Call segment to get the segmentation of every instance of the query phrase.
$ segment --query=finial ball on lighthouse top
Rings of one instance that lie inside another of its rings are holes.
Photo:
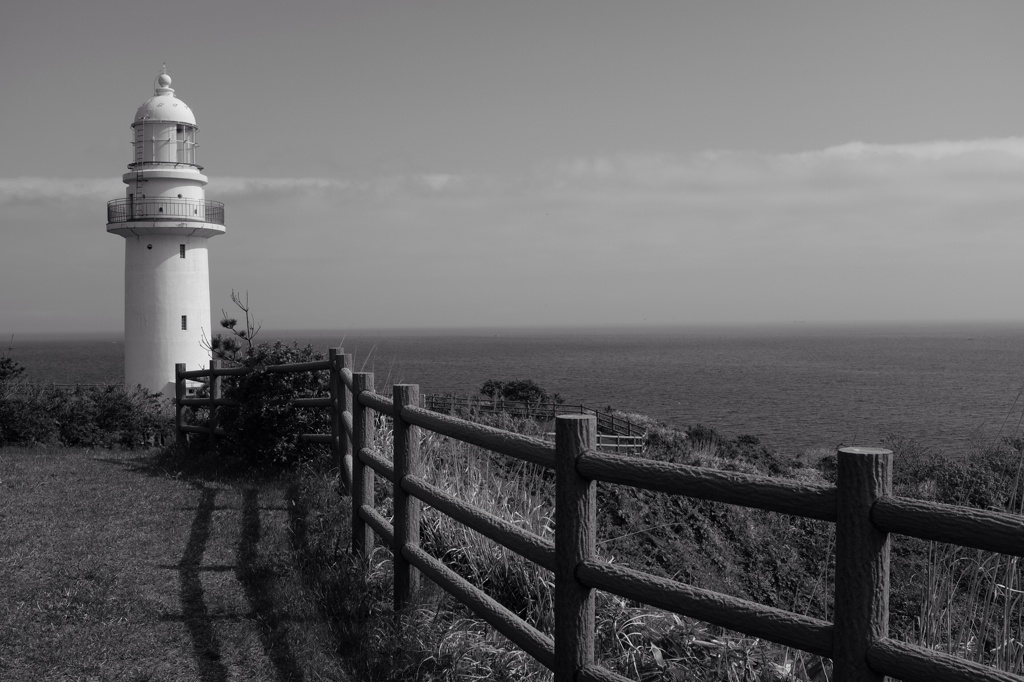
[[[193,113],[186,103],[175,96],[174,89],[170,87],[173,79],[165,72],[159,75],[155,82],[155,90],[154,95],[141,105],[136,112],[135,121],[149,120],[156,121],[170,121],[195,125],[196,121]]]

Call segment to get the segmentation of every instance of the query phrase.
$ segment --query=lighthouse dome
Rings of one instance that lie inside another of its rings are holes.
[[[174,95],[174,91],[171,87],[171,77],[163,72],[155,81],[155,93],[138,108],[135,117],[135,122],[146,120],[155,121],[170,121],[195,125],[196,123],[194,115],[188,105]]]

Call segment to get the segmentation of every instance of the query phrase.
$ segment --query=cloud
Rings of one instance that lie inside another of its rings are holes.
[[[114,198],[123,194],[125,184],[118,178],[15,177],[11,178],[0,178],[0,205],[49,203],[97,197],[107,197]],[[214,176],[207,189],[219,196],[237,197],[250,196],[263,196],[274,197],[303,194],[329,194],[362,189],[366,190],[366,184],[334,178],[283,178]]]
[[[458,175],[443,173],[435,173],[433,174],[425,174],[418,176],[417,180],[423,185],[432,190],[438,192],[448,190],[465,188],[466,183],[466,178]]]
[[[413,194],[423,193],[434,194],[461,192],[469,189],[473,181],[466,176],[448,173],[416,174],[382,176],[370,179],[346,179],[319,177],[287,178],[212,177],[209,188],[221,196],[276,196],[302,194],[333,195],[359,193],[391,196],[404,193]]]
[[[939,141],[914,144],[870,144],[854,142],[812,151],[772,155],[750,152],[716,150],[688,156],[661,154],[590,157],[559,160],[538,168],[537,178],[555,191],[599,187],[617,186],[624,189],[673,190],[682,192],[681,198],[695,195],[708,196],[728,190],[775,190],[788,187],[815,191],[829,185],[852,184],[884,180],[898,183],[922,178],[967,180],[972,172],[987,177],[992,173],[1019,172],[1024,168],[1024,137],[967,141]]]
[[[305,194],[328,194],[344,192],[359,187],[354,182],[333,178],[279,178],[229,177],[212,177],[208,187],[209,191],[223,197],[264,196],[274,196]]]
[[[966,155],[991,153],[1024,159],[1024,138],[1014,137],[1012,138],[991,138],[975,140],[955,141],[947,140],[908,144],[871,144],[857,141],[830,147],[818,152],[811,152],[795,155],[799,157],[809,157],[838,158],[851,160],[875,157],[887,158],[899,157],[927,161],[936,161],[953,157],[962,157]]]
[[[904,182],[921,178],[966,180],[1018,173],[1024,168],[1024,137],[954,141],[936,141],[908,144],[875,144],[856,141],[816,150],[772,155],[753,152],[713,150],[687,156],[664,154],[630,154],[557,159],[542,163],[521,178],[500,178],[441,172],[381,176],[367,179],[320,177],[211,177],[210,189],[221,196],[240,197],[244,196],[352,193],[381,196],[456,195],[531,192],[553,195],[614,187],[625,192],[606,196],[610,200],[630,197],[629,191],[666,192],[678,200],[711,197],[740,189],[773,191],[787,186],[807,190],[871,179]],[[60,201],[118,194],[124,187],[118,178],[17,177],[0,179],[0,204]]]
[[[0,206],[24,204],[47,204],[98,198],[102,201],[104,197],[114,198],[123,193],[123,184],[117,178],[47,178],[30,177],[0,178]]]
[[[321,177],[249,177],[215,176],[210,178],[209,191],[223,197],[283,197],[314,194],[324,196],[357,193],[385,195],[421,193],[437,194],[458,192],[470,188],[472,181],[465,176],[448,173],[431,173],[406,175],[384,176],[368,180]],[[25,176],[0,179],[0,205],[32,204],[60,202],[97,197],[117,197],[123,193],[125,187],[119,178],[74,178]]]
[[[780,154],[719,150],[693,154],[621,154],[552,159],[515,175],[491,176],[440,171],[357,178],[211,178],[209,197],[227,202],[229,233],[212,246],[214,287],[250,289],[272,326],[316,326],[316,311],[344,309],[348,325],[363,326],[602,323],[613,313],[615,323],[997,317],[1017,307],[1017,254],[1024,252],[1024,138],[886,145],[852,142],[817,150]],[[45,235],[55,227],[81,233],[82,213],[69,199],[107,200],[124,192],[118,179],[0,178],[0,219],[21,228],[14,237],[22,253],[49,253]],[[23,260],[11,250],[0,271],[25,278]],[[89,223],[102,233],[102,218]]]
[[[663,154],[608,156],[559,160],[536,169],[536,192],[563,206],[571,206],[595,219],[599,213],[628,216],[673,216],[695,230],[746,225],[764,230],[781,224],[800,225],[818,230],[845,229],[856,223],[860,229],[874,231],[881,226],[907,236],[923,229],[938,231],[964,228],[951,219],[958,214],[995,217],[1001,210],[1004,221],[1024,206],[1024,138],[890,145],[852,143],[809,152],[772,155],[721,150],[683,157]]]

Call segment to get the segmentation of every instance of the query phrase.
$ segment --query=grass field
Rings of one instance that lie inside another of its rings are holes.
[[[348,553],[351,498],[339,495],[336,472],[308,461],[265,475],[224,475],[234,464],[202,454],[42,448],[0,450],[0,680],[372,680],[380,682],[471,680],[551,680],[551,674],[428,582],[416,606],[396,619],[391,608],[391,552],[379,547],[363,562]],[[828,528],[721,505],[599,486],[601,548],[617,561],[729,593],[829,618],[833,536]],[[897,637],[1021,674],[1024,656],[1019,640],[1024,610],[1021,568],[1016,559],[969,552],[946,554],[932,544],[894,540],[891,629]],[[831,677],[828,661],[598,594],[598,660],[636,680],[827,682]],[[423,445],[428,481],[550,538],[549,477],[442,438],[427,436]],[[422,527],[424,547],[528,620],[550,631],[550,576],[428,510]],[[931,469],[927,452],[897,447],[897,493],[926,489],[941,501],[968,500],[1021,513],[1024,442]],[[694,429],[686,440],[665,433],[650,441],[645,456],[738,471],[771,471],[783,466],[788,475],[824,481],[822,471],[783,461],[748,441],[720,442]],[[378,480],[377,503],[388,516],[388,486]],[[377,449],[389,453],[391,430],[379,428]]]
[[[344,659],[326,643],[336,641],[289,558],[303,540],[306,521],[295,482],[287,478],[225,482],[170,474],[160,469],[152,454],[76,449],[0,449],[0,657],[0,680],[348,680]]]

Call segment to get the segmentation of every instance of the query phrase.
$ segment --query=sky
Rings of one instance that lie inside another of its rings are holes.
[[[227,234],[210,240],[211,310],[231,309],[231,290],[245,292],[265,329],[359,329],[476,327],[1024,321],[1024,228],[1024,3],[918,1],[800,2],[545,0],[179,1],[171,3],[37,0],[5,6],[0,21],[0,236],[0,333],[119,332],[123,327],[123,239],[105,232],[105,203],[125,195],[120,178],[131,158],[129,125],[165,62],[176,93],[196,113],[208,198],[226,203]]]

